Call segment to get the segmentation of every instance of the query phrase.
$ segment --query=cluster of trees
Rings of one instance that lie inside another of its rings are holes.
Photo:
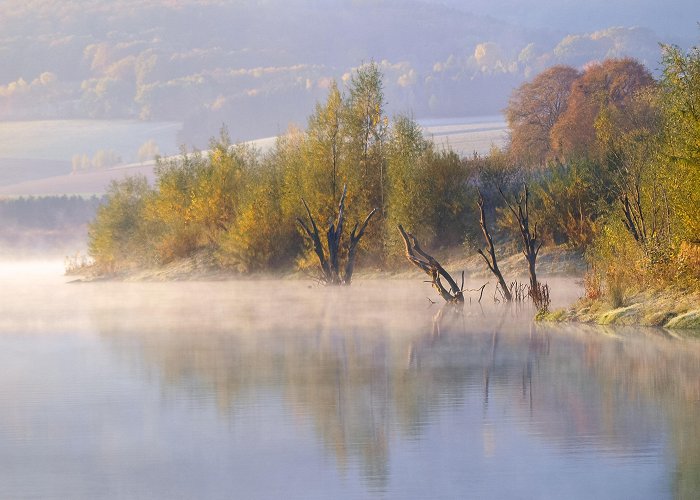
[[[85,225],[93,219],[102,200],[95,196],[88,198],[64,195],[64,196],[30,197],[24,197],[0,200],[0,225],[5,228],[39,229],[52,230],[75,226]]]
[[[264,154],[243,145],[231,145],[224,130],[207,155],[195,152],[159,162],[155,187],[150,187],[144,179],[131,179],[114,184],[90,231],[90,250],[97,263],[107,269],[168,261],[206,248],[212,250],[220,265],[247,271],[313,263],[313,253],[295,220],[304,213],[303,198],[319,223],[334,217],[343,188],[347,186],[345,216],[351,225],[376,208],[377,213],[359,247],[360,258],[386,267],[405,251],[397,226],[404,225],[425,248],[454,247],[465,242],[481,244],[483,225],[489,226],[497,244],[524,238],[523,219],[537,242],[530,251],[534,258],[541,242],[586,250],[606,283],[618,283],[621,275],[673,279],[698,273],[684,258],[684,250],[700,241],[700,157],[697,146],[700,129],[700,53],[666,46],[661,80],[657,81],[643,65],[633,59],[609,59],[581,70],[556,65],[515,90],[505,112],[512,132],[510,146],[484,156],[461,158],[449,149],[435,147],[410,116],[386,117],[381,71],[375,63],[356,69],[343,92],[333,83],[325,101],[317,104],[305,130],[292,130],[280,137],[272,151]],[[524,220],[513,206],[524,191],[529,197]]]
[[[143,178],[131,178],[111,185],[105,205],[101,207],[89,231],[90,251],[98,266],[108,270],[137,265],[167,262],[206,249],[212,252],[221,266],[249,271],[313,263],[313,252],[304,242],[297,218],[304,214],[303,198],[320,225],[334,215],[346,185],[345,217],[350,227],[376,208],[377,212],[358,248],[358,258],[384,265],[404,250],[396,226],[400,222],[408,226],[428,244],[452,245],[462,242],[466,230],[470,200],[469,176],[464,162],[453,151],[436,148],[412,119],[403,115],[390,120],[386,114],[381,70],[377,64],[366,64],[354,72],[343,91],[332,83],[325,101],[316,106],[305,131],[294,129],[281,136],[272,150],[264,154],[248,146],[231,144],[225,129],[205,153],[183,151],[179,157],[160,160],[156,170],[156,182],[152,188]]]
[[[49,197],[24,197],[0,200],[0,252],[15,253],[31,251],[40,251],[45,248],[60,249],[71,251],[84,245],[85,231],[90,221],[94,219],[96,213],[103,200],[95,196],[88,198],[76,196],[51,196]]]
[[[78,173],[82,171],[99,170],[111,167],[122,163],[122,160],[118,153],[112,150],[99,149],[91,159],[87,154],[74,154],[72,157],[72,173]]]
[[[584,249],[611,294],[621,303],[621,290],[646,281],[642,277],[665,283],[686,276],[696,280],[700,275],[699,263],[692,261],[700,241],[700,155],[697,150],[700,131],[700,50],[696,48],[686,53],[674,46],[665,46],[662,77],[657,81],[637,60],[613,59],[590,65],[582,71],[563,66],[550,68],[516,90],[511,97],[506,114],[512,133],[509,153],[513,164],[520,165],[533,185],[540,229],[549,240]]]

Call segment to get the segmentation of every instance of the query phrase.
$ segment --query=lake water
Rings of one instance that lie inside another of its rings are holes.
[[[437,298],[422,280],[357,281],[350,289],[330,289],[299,281],[66,284],[59,264],[16,264],[0,266],[0,374],[0,498],[187,498],[318,498],[460,498],[633,499],[697,498],[700,488],[700,344],[656,331],[534,324],[531,308],[495,305],[490,293],[457,313],[429,304]],[[567,302],[578,293],[570,281],[550,280],[557,303]]]

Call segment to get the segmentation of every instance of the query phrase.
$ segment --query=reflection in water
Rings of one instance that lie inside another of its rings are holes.
[[[424,289],[411,283],[395,282],[389,297],[384,283],[359,282],[350,290],[323,289],[304,283],[250,283],[94,284],[63,288],[67,317],[50,307],[52,326],[14,312],[15,335],[0,336],[5,351],[33,342],[68,340],[79,350],[63,354],[55,370],[84,359],[100,359],[52,385],[52,398],[30,386],[37,399],[16,407],[14,416],[0,411],[0,438],[17,446],[18,433],[30,431],[29,441],[58,443],[63,449],[92,427],[56,433],[37,412],[55,412],[63,391],[70,398],[76,384],[95,385],[88,372],[100,374],[103,391],[123,390],[120,396],[132,406],[123,416],[128,433],[144,437],[144,444],[131,443],[130,454],[154,454],[152,482],[177,472],[187,496],[239,497],[408,497],[609,498],[692,498],[700,489],[699,405],[700,397],[700,348],[697,342],[669,337],[655,330],[633,331],[531,323],[532,311],[485,304],[467,305],[464,310],[426,308]],[[88,446],[80,456],[98,463],[114,482],[128,481],[127,464],[102,448]],[[163,489],[146,479],[144,484],[114,487],[101,496],[166,496]],[[115,410],[104,410],[106,397],[78,401],[69,411],[100,415],[91,425],[114,418]],[[0,390],[3,403],[30,397],[9,390],[6,383]],[[0,492],[8,497],[26,491],[17,486]],[[21,382],[30,368],[31,364],[12,373]],[[148,449],[156,437],[165,456]],[[71,497],[90,496],[83,490],[67,490]],[[0,465],[20,466],[6,455]],[[20,430],[17,415],[29,418]],[[184,469],[172,462],[173,457],[189,465]],[[185,455],[177,441],[190,444]],[[210,452],[192,455],[203,447]]]

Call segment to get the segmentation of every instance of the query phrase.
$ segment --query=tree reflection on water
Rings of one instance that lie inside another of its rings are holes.
[[[286,418],[301,414],[311,422],[319,443],[331,454],[341,472],[356,464],[371,490],[383,491],[391,476],[391,452],[398,444],[427,439],[428,429],[442,416],[477,403],[481,407],[480,428],[461,428],[460,433],[480,433],[484,450],[472,450],[488,458],[508,437],[500,434],[506,421],[514,424],[528,435],[564,454],[594,453],[643,460],[668,432],[675,454],[674,494],[683,499],[700,490],[700,422],[697,418],[700,398],[700,347],[696,340],[675,338],[657,330],[634,331],[579,325],[539,324],[529,321],[532,312],[503,307],[481,309],[475,304],[462,310],[417,308],[413,303],[393,314],[388,306],[380,313],[359,314],[350,309],[374,298],[350,299],[340,294],[302,306],[282,307],[280,314],[272,315],[273,307],[260,310],[249,301],[229,302],[230,308],[217,307],[204,316],[193,310],[179,310],[177,321],[159,322],[141,321],[109,308],[92,310],[97,326],[110,345],[162,379],[167,393],[180,398],[183,391],[207,395],[224,418],[236,419],[236,407],[247,404],[264,390],[281,394],[289,412]]]

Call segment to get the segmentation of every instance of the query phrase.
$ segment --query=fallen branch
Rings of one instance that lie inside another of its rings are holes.
[[[441,265],[436,259],[422,250],[416,238],[410,233],[406,232],[402,226],[397,225],[405,244],[405,255],[407,260],[427,274],[431,278],[430,282],[444,300],[449,303],[464,303],[463,290],[457,284],[451,276]],[[443,278],[448,284],[447,288],[442,282]],[[464,273],[462,273],[462,287],[464,280]]]

